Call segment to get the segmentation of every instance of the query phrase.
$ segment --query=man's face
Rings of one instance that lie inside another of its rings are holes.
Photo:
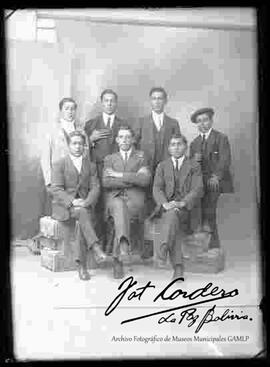
[[[202,114],[201,114],[196,117],[196,122],[198,129],[201,133],[207,133],[212,126],[213,125],[213,121],[212,116],[210,119],[210,116],[206,113]]]
[[[116,98],[114,94],[109,93],[104,95],[102,99],[102,104],[103,112],[104,112],[110,115],[115,113],[117,106],[117,102]]]
[[[76,157],[80,157],[83,153],[84,147],[84,143],[83,139],[79,136],[74,136],[70,139],[69,148],[70,154]]]
[[[62,107],[61,112],[61,117],[65,120],[70,122],[74,120],[75,119],[76,111],[76,107],[74,103],[72,102],[65,102]]]
[[[131,131],[127,130],[119,130],[118,134],[116,138],[116,141],[120,149],[124,151],[128,151],[131,147],[132,146],[134,141]]]
[[[153,111],[157,113],[162,113],[167,102],[167,100],[164,95],[163,92],[156,91],[155,93],[154,91],[150,97],[151,105]]]
[[[182,139],[178,138],[172,138],[171,140],[168,148],[170,155],[177,159],[181,157],[185,154],[187,147],[183,141]]]

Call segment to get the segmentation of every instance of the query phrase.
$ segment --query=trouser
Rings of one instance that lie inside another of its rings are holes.
[[[207,191],[206,191],[202,199],[201,199],[202,221],[202,225],[208,224],[212,233],[211,236],[210,245],[209,243],[209,248],[216,248],[220,247],[220,242],[218,232],[216,216],[217,218],[217,204],[220,193],[221,192]]]
[[[169,254],[171,262],[173,266],[182,264],[183,262],[182,243],[188,229],[188,221],[189,217],[187,209],[179,210],[172,209],[167,211],[163,210],[161,217],[162,222],[161,229],[162,227],[161,240],[161,245],[166,244],[169,250]],[[157,250],[157,257],[163,257],[159,255],[160,247]]]
[[[80,262],[82,265],[86,266],[87,262],[87,253],[89,249],[91,249],[94,244],[98,242],[98,239],[95,232],[92,221],[91,214],[91,210],[81,207],[72,207],[70,210],[70,214],[71,218],[76,219],[77,223],[75,229],[75,245],[74,252],[75,260]],[[65,243],[69,243],[70,239],[70,234],[68,228],[64,232],[64,239]],[[67,226],[69,221],[66,221]]]
[[[105,206],[104,199],[104,192],[102,186],[101,189],[99,197],[95,207],[95,212],[97,220],[96,221],[96,231],[101,244],[103,250],[105,250],[107,237],[106,239],[107,231],[107,224],[105,220],[104,219]],[[98,162],[96,163],[97,167],[97,174],[100,181],[101,183],[102,181],[103,167],[103,162]]]
[[[121,195],[110,199],[108,204],[109,218],[112,217],[114,224],[114,237],[112,253],[112,257],[119,257],[119,249],[120,251],[119,245],[121,238],[125,238],[131,246],[130,227],[131,221],[137,219],[138,224],[142,224],[139,226],[140,230],[140,238],[144,237],[143,229],[144,230],[143,222],[140,220],[140,216],[138,211],[138,207],[135,207],[133,203],[129,200],[127,196]]]

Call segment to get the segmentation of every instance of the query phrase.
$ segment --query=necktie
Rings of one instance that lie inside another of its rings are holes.
[[[177,173],[179,170],[179,163],[178,159],[175,159],[175,167]]]
[[[127,163],[128,159],[128,154],[129,153],[125,152],[125,165]]]
[[[204,133],[202,136],[201,150],[202,154],[204,153],[206,142],[206,137]]]
[[[111,124],[111,120],[110,116],[107,120],[107,128],[110,128]]]

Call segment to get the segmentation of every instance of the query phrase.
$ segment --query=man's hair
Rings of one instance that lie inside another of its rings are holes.
[[[101,94],[100,98],[101,100],[102,101],[105,94],[112,94],[114,95],[116,100],[118,100],[118,96],[116,92],[115,92],[111,89],[105,89]]]
[[[169,145],[171,143],[172,139],[178,139],[182,140],[182,141],[187,147],[188,143],[188,142],[185,136],[181,134],[177,133],[178,134],[174,134],[170,137],[169,141]]]
[[[67,140],[69,145],[70,143],[72,138],[76,136],[81,138],[83,140],[83,144],[87,143],[86,142],[86,139],[84,134],[81,132],[77,130],[76,130],[74,131],[73,131],[67,135]]]
[[[123,125],[119,127],[117,133],[117,137],[120,130],[125,130],[130,132],[133,138],[135,135],[135,134],[132,128],[128,125]]]
[[[73,99],[69,97],[65,97],[64,99],[63,97],[59,103],[59,110],[62,110],[64,103],[69,102],[74,103],[75,107],[76,110],[77,108],[77,104],[74,99]]]
[[[163,87],[155,87],[151,88],[151,89],[149,93],[150,98],[154,92],[159,92],[163,93],[164,98],[167,99],[168,95],[167,97],[167,93]]]

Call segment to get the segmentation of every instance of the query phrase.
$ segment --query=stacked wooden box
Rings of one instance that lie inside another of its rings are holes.
[[[75,270],[76,266],[74,250],[75,244],[75,232],[76,224],[75,220],[68,223],[68,225],[57,221],[52,218],[47,216],[40,219],[40,235],[38,239],[41,255],[41,265],[50,270],[56,272]],[[89,268],[95,268],[96,264],[91,253],[90,252],[87,260]],[[64,231],[68,231],[68,241],[64,241]]]

